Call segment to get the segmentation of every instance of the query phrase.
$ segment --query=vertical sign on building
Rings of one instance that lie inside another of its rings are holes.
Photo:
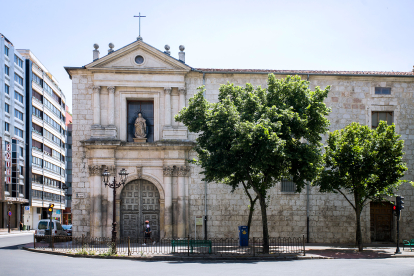
[[[5,178],[3,166],[3,154],[0,154],[0,180],[1,178],[0,187],[0,200],[3,200],[4,198],[4,192]],[[0,148],[2,148],[2,137],[0,137]]]
[[[6,182],[5,189],[6,191],[10,191],[11,177],[11,144],[7,144],[6,146],[5,155],[5,163],[6,167],[5,174],[5,184]]]
[[[12,197],[19,198],[19,178],[20,170],[19,165],[18,146],[18,142],[15,138],[14,140],[13,138],[11,148],[12,152],[11,153],[12,161],[11,165],[12,165],[11,177],[12,187],[12,191],[11,195]]]

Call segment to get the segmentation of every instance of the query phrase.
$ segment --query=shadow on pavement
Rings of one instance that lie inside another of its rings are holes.
[[[319,249],[311,250],[313,249],[305,251],[307,255],[309,254],[338,259],[365,259],[384,258],[388,258],[392,256],[393,254],[389,252],[381,250],[365,250],[361,252],[358,252],[358,250],[352,249],[353,250],[341,249],[329,249],[317,250]]]

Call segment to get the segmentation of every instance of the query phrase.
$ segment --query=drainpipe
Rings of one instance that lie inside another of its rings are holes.
[[[309,222],[309,216],[310,198],[310,187],[308,182],[306,189],[307,197],[306,213],[307,215],[306,223],[307,239],[307,243],[309,243],[309,238],[310,232],[309,227],[310,229]]]
[[[205,208],[204,225],[204,240],[207,240],[207,181],[204,181],[205,195]],[[205,86],[205,74],[203,71],[203,86]],[[203,95],[205,99],[206,97],[206,90],[204,90]]]
[[[306,192],[307,197],[306,210],[306,214],[307,216],[306,221],[307,243],[309,243],[310,237],[310,227],[309,223],[310,219],[309,220],[310,212],[310,188],[309,183],[307,183]],[[309,81],[309,73],[307,76],[307,81]]]

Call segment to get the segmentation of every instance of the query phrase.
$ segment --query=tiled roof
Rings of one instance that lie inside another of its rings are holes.
[[[398,72],[390,71],[392,72],[386,71],[336,71],[314,70],[283,70],[261,69],[225,69],[203,68],[194,68],[194,70],[209,73],[261,73],[266,74],[264,73],[287,74],[299,74],[322,75],[370,75],[393,76],[414,76],[414,72]]]

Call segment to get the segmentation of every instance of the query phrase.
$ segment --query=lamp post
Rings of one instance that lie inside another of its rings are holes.
[[[12,201],[9,201],[7,202],[8,206],[8,233],[10,233],[11,229],[11,213],[10,215],[11,209],[11,205],[13,204]]]
[[[117,233],[116,228],[117,223],[116,222],[116,189],[124,185],[128,174],[124,167],[119,173],[120,178],[120,182],[116,182],[116,178],[115,174],[112,182],[110,182],[110,174],[107,169],[105,169],[102,175],[103,179],[103,182],[105,186],[113,189],[113,213],[112,234],[112,253],[116,255],[116,237]]]

